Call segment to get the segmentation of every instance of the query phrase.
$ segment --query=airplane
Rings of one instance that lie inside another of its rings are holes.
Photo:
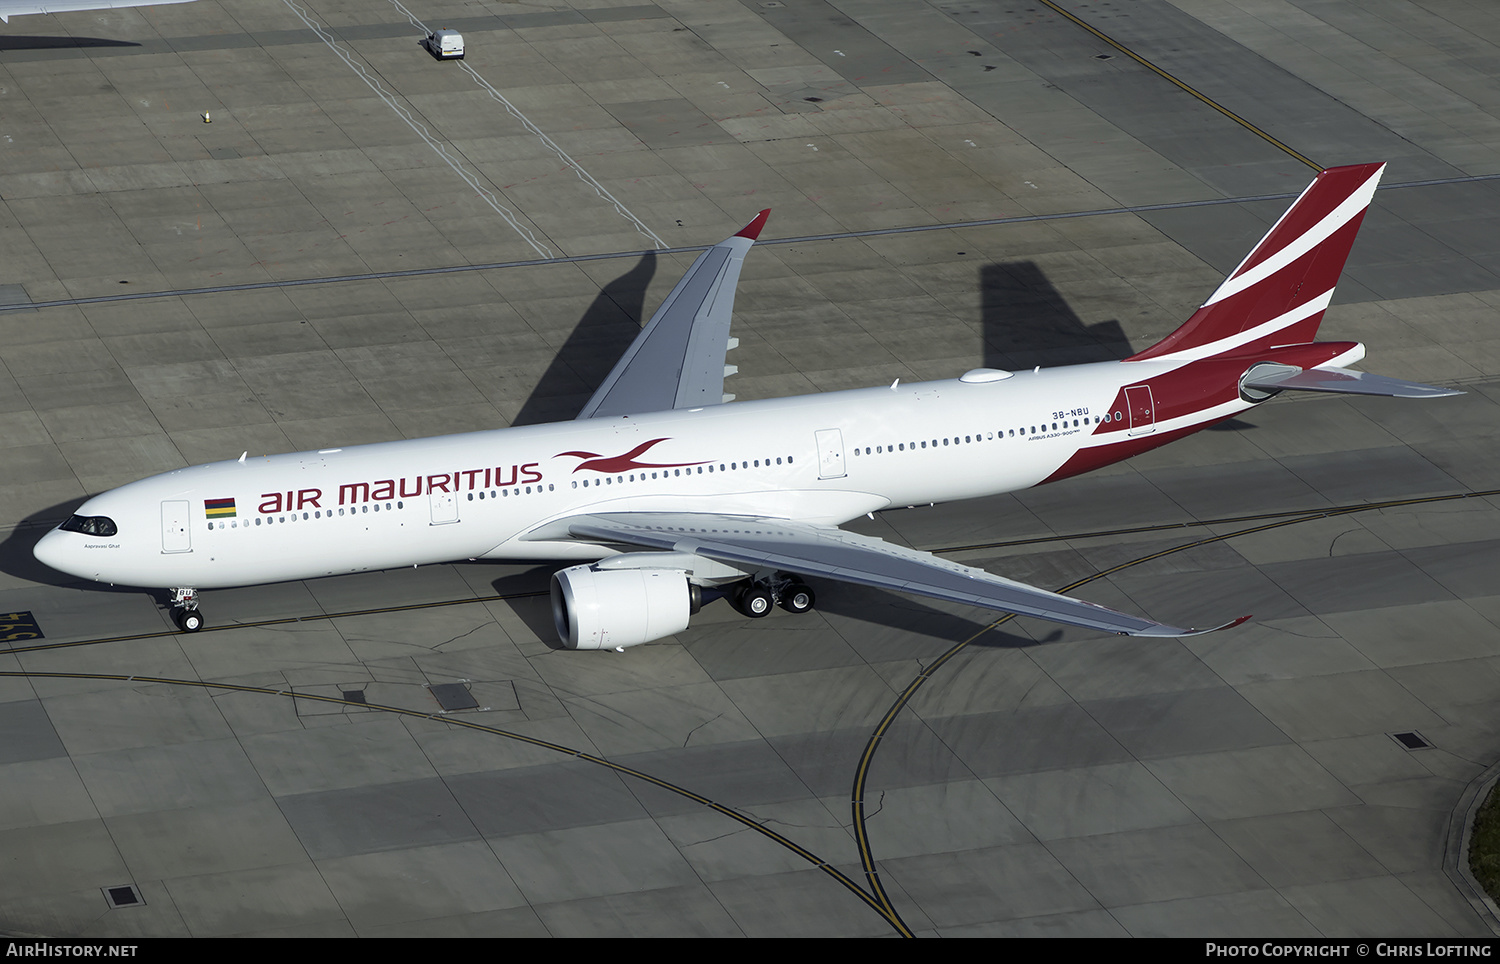
[[[776,605],[798,614],[815,607],[808,578],[838,580],[1118,634],[1171,638],[1199,633],[1116,611],[839,528],[840,524],[883,509],[974,498],[1056,481],[1131,457],[1223,421],[1288,390],[1421,397],[1462,393],[1347,369],[1364,355],[1363,344],[1313,340],[1385,165],[1367,164],[1325,169],[1188,321],[1162,341],[1123,360],[1014,372],[980,367],[955,379],[742,402],[724,393],[734,295],[744,257],[766,224],[769,210],[695,260],[574,421],[219,462],[167,472],[92,497],[36,544],[35,557],[60,572],[102,582],[171,590],[175,619],[186,633],[203,628],[198,591],[469,559],[571,561],[551,578],[551,609],[565,648],[620,650],[682,632],[708,593],[720,592],[746,617],[763,617]]]
[[[27,0],[0,0],[0,22],[8,23],[11,16],[34,14],[51,14],[102,9],[112,9],[191,2],[191,0],[43,0],[43,2],[27,2]]]

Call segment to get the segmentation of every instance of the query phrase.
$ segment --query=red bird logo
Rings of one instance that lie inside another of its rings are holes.
[[[611,457],[602,457],[597,453],[578,451],[559,453],[556,457],[576,457],[585,460],[574,469],[574,473],[586,469],[597,471],[603,473],[613,473],[650,468],[669,468],[705,464],[705,462],[675,463],[646,463],[634,461],[637,457],[661,442],[669,440],[668,438],[658,438],[643,443],[626,453]]]

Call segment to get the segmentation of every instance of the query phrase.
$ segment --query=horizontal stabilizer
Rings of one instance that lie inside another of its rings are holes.
[[[1289,366],[1267,366],[1253,368],[1241,382],[1242,387],[1267,391],[1292,390],[1414,398],[1442,397],[1465,394],[1460,391],[1330,366],[1298,370]]]

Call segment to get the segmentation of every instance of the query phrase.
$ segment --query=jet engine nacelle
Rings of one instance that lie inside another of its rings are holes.
[[[593,565],[581,565],[555,572],[551,582],[551,602],[556,629],[565,647],[572,649],[610,649],[640,645],[681,631],[687,627],[692,609],[692,593],[684,569],[601,569]]]

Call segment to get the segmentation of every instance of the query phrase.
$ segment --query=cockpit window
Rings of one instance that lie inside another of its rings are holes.
[[[77,532],[88,535],[104,537],[117,535],[117,525],[111,518],[102,516],[85,516],[75,515],[59,526],[60,530]]]

